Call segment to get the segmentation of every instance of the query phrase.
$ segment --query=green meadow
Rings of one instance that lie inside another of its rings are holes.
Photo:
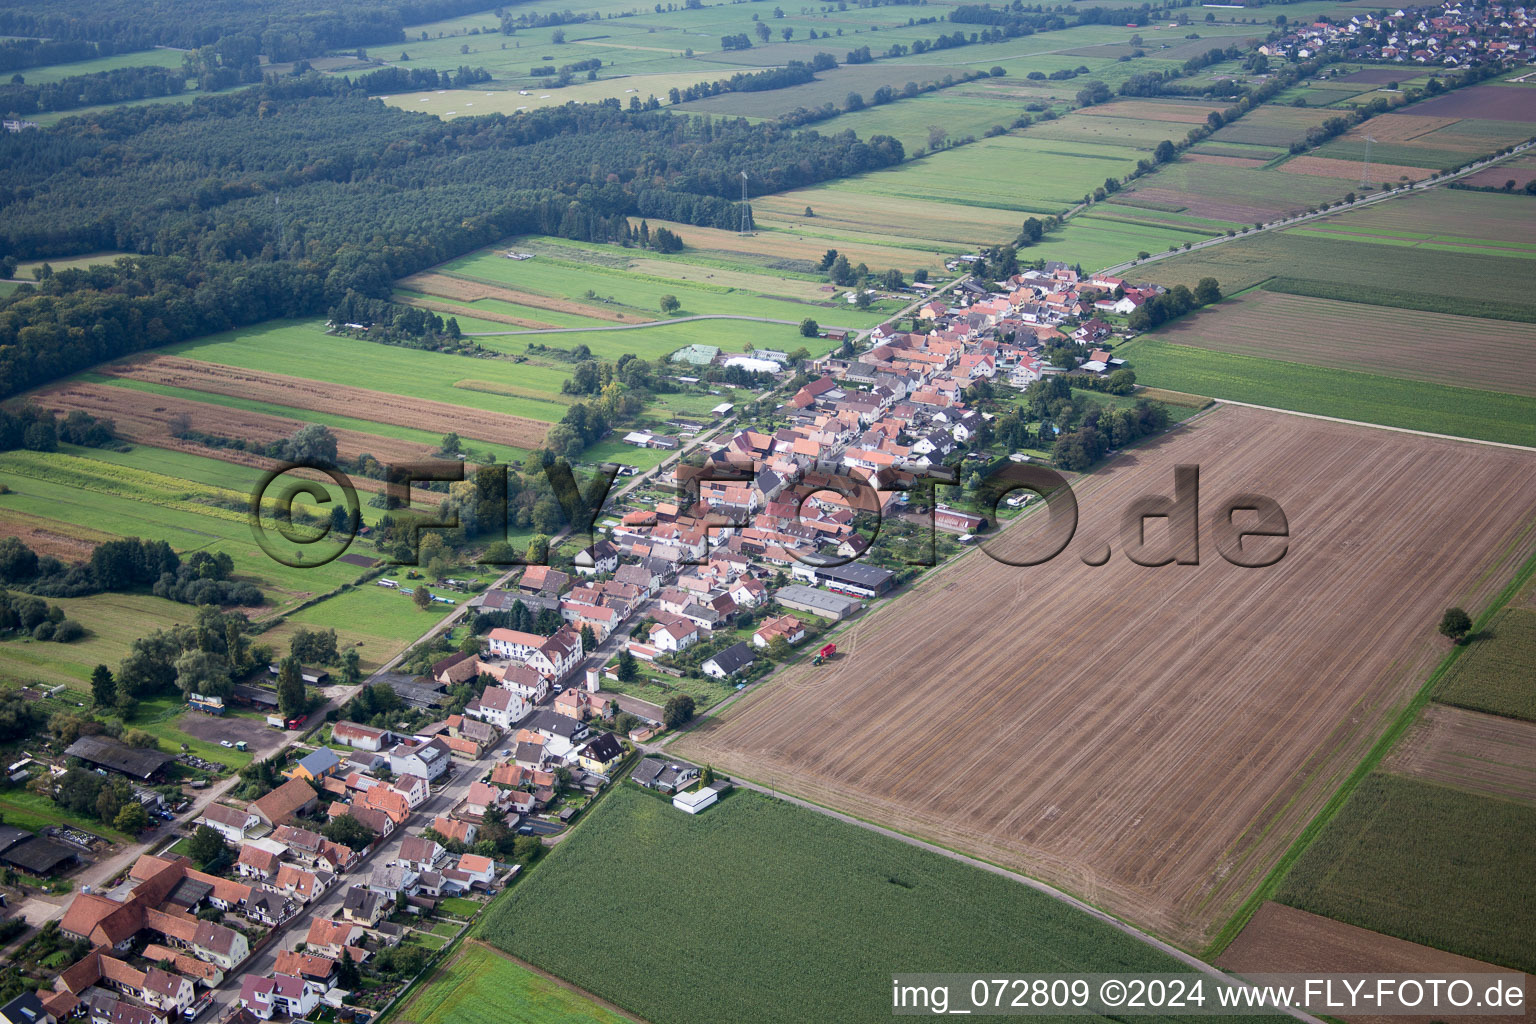
[[[1136,372],[1139,383],[1147,386],[1370,423],[1536,447],[1536,426],[1530,398],[1254,357],[1216,352],[1142,337],[1116,350]]]

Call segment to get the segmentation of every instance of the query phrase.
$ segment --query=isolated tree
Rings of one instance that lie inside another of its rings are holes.
[[[712,765],[707,764],[702,771],[700,781],[702,785],[707,786],[711,784],[715,781],[715,774]]]
[[[210,863],[225,852],[225,843],[219,832],[206,825],[198,825],[188,843],[188,854],[196,864],[203,865]]]
[[[342,844],[355,851],[363,849],[375,840],[376,834],[361,821],[351,814],[339,814],[328,821],[320,830],[321,834],[332,841]]]
[[[801,336],[809,338],[817,337],[820,332],[820,327],[816,320],[810,318],[806,318],[800,323],[799,330]]]
[[[1467,612],[1460,607],[1451,607],[1446,610],[1438,627],[1440,634],[1459,644],[1463,642],[1472,628],[1472,622]]]
[[[621,681],[632,681],[638,674],[637,661],[631,652],[626,648],[619,653],[616,668],[616,674]]]
[[[584,624],[581,628],[580,634],[582,642],[583,650],[589,652],[597,648],[598,642],[594,631],[589,624]]]
[[[412,597],[413,602],[418,609],[425,610],[431,606],[432,602],[432,597],[429,590],[424,586],[418,586],[413,590]]]
[[[147,810],[136,800],[132,800],[120,808],[112,820],[112,824],[120,831],[130,834],[137,834],[149,825],[150,819]]]
[[[294,718],[304,713],[307,707],[307,697],[299,660],[290,656],[280,661],[277,683],[277,692],[280,714],[286,719]]]
[[[666,314],[675,314],[681,307],[680,302],[676,296],[669,294],[661,296],[659,302],[660,311]]]
[[[828,249],[818,263],[818,269],[824,272],[829,270],[838,257],[838,253],[836,249]]]
[[[1218,282],[1212,277],[1202,277],[1197,283],[1194,293],[1195,301],[1202,306],[1209,305],[1220,301],[1222,297]]]
[[[100,664],[93,670],[91,681],[92,698],[95,706],[100,709],[108,709],[115,705],[117,694],[115,679],[109,668],[105,664]]]
[[[181,656],[175,663],[177,686],[184,698],[189,699],[194,694],[223,697],[233,692],[233,685],[227,664],[222,656],[194,649]]]
[[[685,694],[672,697],[666,703],[663,710],[663,722],[669,728],[677,728],[692,720],[695,714],[695,704],[692,697]]]
[[[347,685],[355,685],[361,681],[360,656],[354,648],[349,648],[341,656],[341,673],[343,683]]]
[[[451,456],[458,455],[462,450],[461,437],[455,432],[449,432],[443,436],[440,449],[443,454]]]

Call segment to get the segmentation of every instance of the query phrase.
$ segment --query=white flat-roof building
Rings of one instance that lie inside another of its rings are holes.
[[[711,787],[705,787],[698,790],[680,793],[673,797],[673,806],[690,814],[696,814],[718,801],[719,793]]]

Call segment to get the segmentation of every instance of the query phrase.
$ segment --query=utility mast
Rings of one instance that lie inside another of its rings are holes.
[[[740,232],[744,236],[753,234],[753,206],[746,196],[746,173],[743,169],[742,176],[742,228]]]

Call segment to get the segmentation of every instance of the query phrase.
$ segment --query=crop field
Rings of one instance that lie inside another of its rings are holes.
[[[1469,117],[1536,124],[1536,94],[1521,88],[1498,84],[1485,84],[1455,90],[1438,97],[1417,104],[1403,112],[1413,116],[1450,117]]]
[[[259,466],[271,465],[243,451],[213,448],[173,436],[171,420],[183,416],[193,429],[210,434],[266,444],[286,438],[305,425],[301,420],[235,409],[222,405],[97,383],[67,383],[36,394],[35,399],[40,406],[63,413],[77,410],[114,419],[120,435],[136,442]],[[350,460],[366,452],[385,462],[421,461],[430,451],[429,446],[337,428],[338,454]]]
[[[1528,397],[1394,378],[1373,373],[1335,369],[1172,344],[1154,337],[1143,337],[1116,351],[1136,370],[1139,381],[1150,386],[1361,422],[1536,447],[1536,425],[1531,416],[1531,401]]]
[[[1435,691],[1434,699],[1447,704],[1536,722],[1536,695],[1530,683],[1536,670],[1536,609],[1514,606],[1501,612],[1483,633],[1472,641],[1470,648],[1456,663]]]
[[[1198,946],[1250,892],[1444,651],[1432,626],[1448,602],[1476,607],[1520,564],[1535,541],[1527,529],[1536,482],[1531,455],[1232,407],[1207,414],[1079,482],[1080,544],[1045,564],[1023,571],[973,551],[927,577],[899,601],[858,620],[837,637],[845,657],[827,667],[795,667],[677,741],[679,754],[1034,874],[1186,945]],[[1259,490],[1284,507],[1293,537],[1287,556],[1263,571],[1234,568],[1207,548],[1200,565],[1148,571],[1118,556],[1095,570],[1079,561],[1120,542],[1116,522],[1133,497],[1170,492],[1175,463],[1198,463],[1207,498]],[[1039,547],[1042,517],[1030,516],[992,542],[1004,553]],[[992,610],[987,616],[956,616],[956,602]],[[1090,637],[1071,624],[1100,623]]]
[[[1409,112],[1381,115],[1355,127],[1316,150],[1316,155],[1360,162],[1365,155],[1365,135],[1377,140],[1370,147],[1371,162],[1402,163],[1441,169],[1449,169],[1536,135],[1536,126],[1517,120],[1502,120],[1479,117],[1454,118],[1434,116],[1419,112],[1427,105],[1417,104]],[[1377,122],[1383,122],[1384,134],[1377,135]],[[1379,181],[1379,176],[1372,172],[1372,178]]]
[[[1276,169],[1284,173],[1309,175],[1358,182],[1362,166],[1357,162],[1324,157],[1306,155],[1294,157],[1278,165]],[[1416,182],[1424,180],[1433,172],[1429,168],[1372,162],[1370,172],[1374,180],[1395,182],[1402,180]]]
[[[1351,241],[1372,242],[1451,252],[1481,252],[1493,255],[1536,256],[1536,245],[1531,236],[1536,227],[1536,211],[1521,202],[1525,197],[1510,197],[1459,190],[1437,188],[1385,203],[1325,218],[1285,232],[1292,236],[1329,236]]]
[[[113,539],[113,535],[81,526],[61,523],[44,517],[30,515],[10,509],[2,509],[0,513],[0,535],[17,537],[40,555],[50,555],[66,562],[80,561],[88,559],[95,545],[103,541]]]
[[[656,1024],[728,1021],[874,1021],[890,1019],[890,964],[919,964],[936,971],[1179,971],[1176,961],[1069,907],[1009,880],[757,793],[738,790],[696,818],[675,810],[669,802],[626,785],[614,792],[529,875],[488,911],[476,935]],[[571,901],[578,900],[606,924],[586,933],[570,925]],[[591,880],[609,876],[615,863],[625,864],[624,884],[594,887]],[[668,935],[669,955],[658,957],[644,935]],[[700,985],[697,979],[729,973],[731,984]],[[479,997],[492,987],[473,979],[467,990]]]
[[[1529,972],[1536,968],[1536,904],[1520,881],[1536,876],[1536,807],[1399,776],[1377,773],[1367,778],[1285,877],[1276,899],[1303,910],[1468,957]],[[1467,837],[1476,837],[1477,857],[1466,856]]]
[[[158,350],[166,357],[177,357],[267,374],[279,374],[307,380],[312,386],[333,385],[408,397],[408,401],[449,404],[472,416],[472,410],[515,417],[555,419],[558,408],[549,403],[455,387],[458,381],[471,379],[538,389],[556,396],[570,373],[569,364],[480,358],[384,345],[346,337],[325,335],[319,321],[277,321],[211,336]],[[396,427],[379,422],[377,433],[440,440],[440,436],[412,427]],[[499,459],[521,459],[527,450],[475,441],[472,448],[496,450]],[[212,403],[238,407],[249,399],[200,392]],[[338,417],[340,413],[307,412],[305,418],[318,423]],[[583,335],[555,335],[563,344],[574,345]],[[368,408],[347,410],[370,415]]]
[[[824,247],[839,248],[861,242],[914,250],[907,264],[931,267],[960,248],[1009,241],[1027,216],[1065,212],[1110,177],[1124,177],[1147,153],[1130,145],[1067,141],[1033,135],[1036,125],[1023,130],[940,152],[896,168],[756,200],[754,207],[759,222],[775,231],[791,231]],[[1132,257],[1149,239],[1132,225],[1118,241],[1115,228],[1101,223],[1093,251],[1111,254],[1100,264],[1089,255],[1066,256],[1075,245],[1064,241],[1057,251],[1030,254],[1105,265]],[[1196,229],[1193,234],[1152,224],[1159,249],[1215,232]],[[1106,119],[1071,115],[1047,124],[1047,131],[1093,130]],[[1062,237],[1070,238],[1070,222]]]
[[[438,969],[429,985],[425,986],[397,1013],[398,1020],[412,1024],[621,1024],[630,1019],[558,982],[553,981],[483,944],[471,941],[464,943],[450,961]]]
[[[1536,805],[1536,724],[1442,705],[1428,705],[1408,736],[1395,748],[1383,766],[1385,770],[1441,784]]]
[[[1215,964],[1236,974],[1325,972],[1399,974],[1490,973],[1500,969],[1492,965],[1358,927],[1273,902],[1265,902],[1235,941],[1218,958]],[[1350,1024],[1399,1024],[1406,1020],[1427,1021],[1431,1018],[1351,1014]],[[1462,1024],[1505,1024],[1513,1018],[1507,1015],[1456,1015]],[[1526,989],[1530,992],[1533,979],[1526,977]]]
[[[1316,126],[1331,117],[1338,116],[1336,112],[1309,108],[1282,107],[1273,105],[1265,105],[1249,112],[1239,119],[1222,127],[1209,137],[1212,145],[1235,144],[1257,145],[1284,148],[1304,136],[1309,128]]]
[[[456,432],[467,437],[531,448],[541,445],[550,421],[477,409],[330,382],[318,383],[302,377],[237,368],[175,356],[153,355],[108,365],[103,373],[162,385],[280,404],[298,409],[334,413],[362,410],[381,422],[439,433]]]
[[[724,314],[755,316],[797,323],[808,315],[849,327],[871,327],[886,314],[879,310],[859,311],[821,288],[822,282],[765,273],[757,267],[722,265],[718,256],[713,265],[701,267],[684,259],[672,259],[640,249],[582,249],[547,238],[520,239],[446,264],[439,270],[472,288],[485,281],[496,291],[487,291],[481,298],[510,298],[525,305],[579,314],[598,320],[632,324],[658,319],[660,297],[671,294],[682,303],[677,316]],[[532,260],[508,260],[500,252],[504,247],[538,254]],[[691,229],[684,229],[683,239],[687,243]],[[422,289],[443,293],[429,284]],[[572,301],[561,296],[586,296]]]
[[[1169,343],[1296,363],[1367,372],[1439,384],[1536,397],[1536,325],[1374,306],[1258,290],[1244,293],[1161,328],[1156,337]]]
[[[1494,187],[1503,188],[1508,181],[1514,180],[1516,190],[1524,188],[1531,180],[1536,179],[1536,156],[1523,155],[1494,166],[1486,168],[1460,180],[1467,185],[1480,188]]]
[[[491,284],[466,275],[454,275],[443,273],[423,273],[401,279],[399,285],[403,290],[414,291],[456,303],[462,303],[488,319],[496,319],[491,314],[507,310],[512,305],[549,318],[546,322],[531,322],[528,326],[542,328],[611,322],[637,322],[655,318],[651,316],[633,317],[611,310],[550,296],[535,295]],[[493,300],[482,307],[477,304]]]
[[[1435,280],[1437,292],[1469,299],[1487,294],[1487,281],[1522,280],[1532,266],[1520,252],[1521,245],[1500,241],[1501,236],[1532,224],[1536,206],[1528,213],[1515,198],[1460,192],[1444,192],[1444,199],[1492,201],[1510,211],[1509,222],[1499,228],[1466,220],[1456,236],[1476,230],[1484,244],[1471,246],[1444,235],[1423,239],[1400,239],[1386,260],[1370,237],[1381,230],[1357,218],[1373,211],[1369,208],[1310,221],[1305,228],[1257,234],[1206,250],[1173,257],[1137,269],[1137,275],[1168,287],[1181,283],[1192,288],[1202,276],[1215,276],[1228,295],[1275,277],[1297,276],[1310,280],[1358,287],[1367,298],[1374,292],[1413,290],[1412,282]],[[1435,227],[1416,228],[1417,209],[1412,204],[1429,196],[1416,196],[1384,204],[1398,209],[1398,217],[1383,209],[1392,231],[1417,230],[1434,236]],[[1520,289],[1496,289],[1494,295],[1500,302],[1536,310],[1536,294]],[[1492,215],[1493,207],[1483,207],[1482,215]]]
[[[1138,180],[1111,199],[1111,205],[1124,200],[1149,201],[1185,209],[1194,215],[1235,224],[1248,224],[1271,220],[1283,214],[1301,211],[1320,202],[1339,200],[1351,189],[1348,182],[1313,176],[1281,173],[1271,169],[1226,166],[1180,159],[1159,169],[1157,173]]]
[[[0,497],[2,513],[58,522],[57,532],[66,534],[81,526],[93,532],[165,540],[182,554],[195,550],[226,551],[235,559],[237,577],[252,579],[267,592],[270,603],[252,612],[253,617],[262,618],[284,610],[353,579],[360,570],[336,561],[317,569],[295,569],[274,562],[257,546],[244,510],[249,504],[249,490],[207,484],[207,477],[191,464],[178,476],[92,458],[55,454],[39,462],[38,453],[17,451],[0,454],[0,478],[12,491]],[[222,463],[185,455],[186,459],[222,468]],[[373,517],[373,509],[364,505],[365,520]]]

